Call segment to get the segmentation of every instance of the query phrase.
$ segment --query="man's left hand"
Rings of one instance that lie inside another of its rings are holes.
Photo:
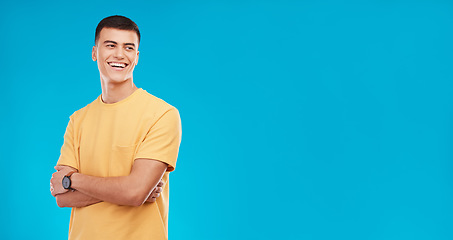
[[[54,196],[64,193],[68,191],[68,189],[64,189],[62,185],[62,180],[64,176],[72,170],[70,167],[62,166],[56,166],[54,167],[57,171],[52,174],[52,177],[50,181],[50,190],[52,195]]]

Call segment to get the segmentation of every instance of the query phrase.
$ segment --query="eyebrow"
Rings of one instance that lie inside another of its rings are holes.
[[[103,44],[107,43],[111,43],[119,45],[118,44],[118,43],[114,41],[110,40],[107,40],[103,42],[105,43]],[[133,43],[124,43],[124,45],[130,45],[135,47],[135,44]]]

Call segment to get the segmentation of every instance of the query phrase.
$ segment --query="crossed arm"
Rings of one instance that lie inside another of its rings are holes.
[[[56,197],[57,204],[61,207],[82,207],[104,201],[120,205],[139,206],[146,202],[154,202],[156,198],[162,190],[163,183],[160,181],[167,168],[167,164],[156,160],[146,159],[136,159],[133,165],[131,172],[128,176],[116,177],[97,177],[76,173],[72,174],[71,179],[72,184],[71,187],[77,191],[69,191],[62,186],[62,179],[66,174],[76,169],[66,166],[56,166],[57,172],[53,173],[51,181],[51,194]]]

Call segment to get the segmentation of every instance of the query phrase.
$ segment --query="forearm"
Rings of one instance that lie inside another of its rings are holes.
[[[78,191],[68,191],[68,192],[61,194],[59,194],[55,196],[57,204],[60,207],[85,207],[96,203],[103,202],[100,200],[92,197]]]
[[[71,182],[71,188],[77,190],[76,192],[86,195],[92,198],[85,198],[84,196],[74,195],[78,198],[75,200],[68,199],[71,195],[66,198],[68,190],[63,188],[62,183],[62,179],[68,174],[76,169],[65,166],[55,166],[56,172],[52,174],[51,183],[51,192],[54,197],[59,195],[60,201],[56,200],[59,206],[82,206],[85,204],[92,204],[98,201],[104,201],[119,205],[140,206],[146,201],[166,171],[168,165],[161,161],[150,159],[135,159],[131,172],[128,176],[114,177],[98,177],[86,175],[79,173],[73,173],[70,178]],[[82,202],[76,201],[83,200]]]
[[[164,172],[164,171],[159,175],[155,175],[151,184],[144,185],[138,177],[129,175],[130,176],[114,177],[97,177],[76,173],[72,174],[72,188],[95,199],[100,199],[103,201],[120,205],[139,206],[145,202],[152,191],[156,187]]]

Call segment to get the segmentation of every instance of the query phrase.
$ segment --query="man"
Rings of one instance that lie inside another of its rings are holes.
[[[169,188],[168,180],[170,172],[174,170],[176,163],[181,136],[180,118],[177,109],[158,98],[135,86],[133,79],[133,71],[139,56],[140,33],[136,24],[128,18],[121,16],[111,16],[102,20],[96,28],[95,45],[92,50],[92,59],[97,62],[101,80],[102,94],[94,101],[71,115],[65,134],[61,154],[51,180],[51,192],[60,207],[72,207],[69,231],[69,239],[110,239],[167,239],[168,206]]]

